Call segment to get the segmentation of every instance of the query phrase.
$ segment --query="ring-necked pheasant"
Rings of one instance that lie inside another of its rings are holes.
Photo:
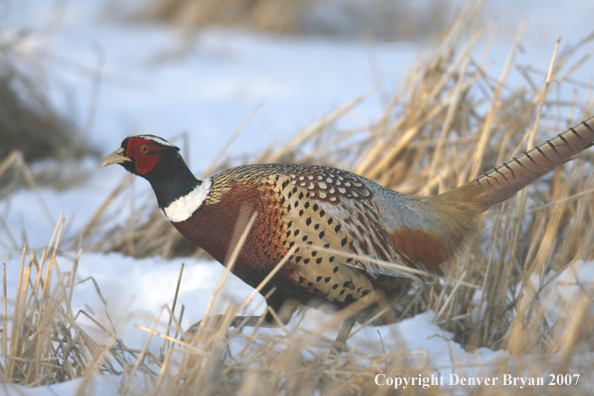
[[[149,180],[162,213],[185,237],[223,263],[228,252],[236,224],[246,224],[253,212],[258,213],[234,267],[234,273],[251,287],[256,287],[294,245],[298,245],[286,264],[261,291],[270,307],[278,312],[286,300],[292,298],[303,304],[320,297],[339,307],[347,306],[376,290],[389,297],[397,296],[405,282],[400,267],[383,266],[364,258],[386,261],[435,273],[440,273],[442,263],[452,256],[477,228],[475,218],[490,207],[508,198],[522,188],[592,145],[594,141],[594,130],[590,127],[591,119],[500,165],[467,184],[437,196],[423,197],[402,194],[385,188],[365,178],[346,171],[323,166],[286,164],[246,165],[224,171],[203,180],[198,180],[187,167],[177,147],[163,139],[152,135],[141,135],[126,138],[118,149],[104,159],[102,166],[119,163],[128,171]],[[343,323],[337,342],[343,345],[355,321],[354,316]],[[345,257],[328,249],[350,253],[351,257]],[[362,259],[352,259],[353,252]]]

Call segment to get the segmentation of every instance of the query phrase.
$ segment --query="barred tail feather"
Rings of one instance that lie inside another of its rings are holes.
[[[496,167],[468,183],[449,192],[442,194],[443,198],[452,199],[466,205],[473,206],[477,212],[481,212],[502,201],[506,200],[521,189],[562,164],[572,159],[582,151],[594,145],[594,116],[576,126],[533,148]]]

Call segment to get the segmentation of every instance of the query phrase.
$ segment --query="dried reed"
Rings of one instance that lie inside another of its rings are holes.
[[[427,6],[412,6],[406,3],[397,3],[387,0],[345,0],[341,1],[323,0],[315,2],[304,0],[205,0],[198,2],[187,0],[166,0],[162,1],[146,0],[136,10],[128,11],[135,19],[164,22],[187,29],[208,25],[248,28],[278,34],[309,34],[339,36],[359,36],[362,31],[377,37],[392,39],[417,39],[430,36],[440,31],[446,24],[446,19],[450,6],[447,2],[435,2]],[[124,14],[127,7],[114,3],[111,8],[125,8],[119,12]]]

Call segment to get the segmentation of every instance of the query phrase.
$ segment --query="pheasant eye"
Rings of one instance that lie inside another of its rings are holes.
[[[148,145],[143,145],[140,149],[142,153],[147,153],[149,152],[149,148]]]

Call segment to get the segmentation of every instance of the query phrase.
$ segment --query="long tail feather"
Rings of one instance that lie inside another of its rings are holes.
[[[582,151],[594,145],[594,117],[585,121],[528,151],[523,153],[485,173],[474,180],[464,185],[444,194],[444,198],[459,200],[475,206],[479,212],[483,211],[500,202],[506,200],[521,189],[562,164],[572,159]]]

